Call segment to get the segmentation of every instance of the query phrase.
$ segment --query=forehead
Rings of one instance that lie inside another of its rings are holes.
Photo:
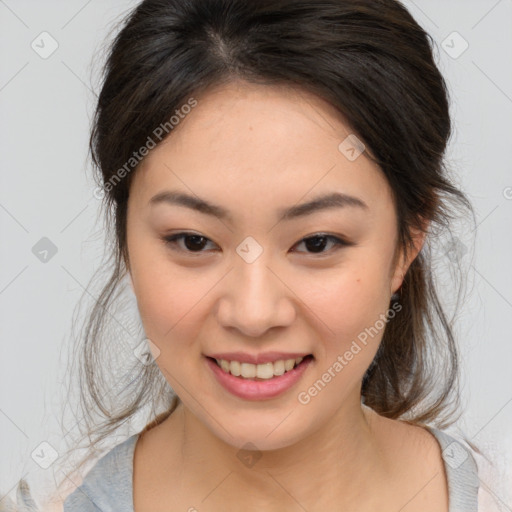
[[[177,189],[219,202],[228,203],[235,209],[261,208],[274,202],[281,206],[296,203],[303,197],[333,190],[366,198],[365,202],[376,205],[391,200],[386,179],[376,164],[364,154],[350,161],[339,147],[352,133],[337,109],[322,99],[306,91],[285,86],[270,86],[237,82],[217,87],[196,98],[197,104],[174,128],[166,139],[145,158],[135,173],[130,198],[142,205],[148,203],[153,195],[164,190]]]

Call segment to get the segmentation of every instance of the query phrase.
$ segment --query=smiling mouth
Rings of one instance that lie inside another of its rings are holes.
[[[249,363],[242,363],[238,361],[229,361],[222,359],[216,359],[209,357],[208,358],[216,363],[225,373],[229,373],[234,376],[242,379],[256,381],[263,381],[272,379],[283,375],[293,370],[305,362],[313,359],[313,354],[293,359],[285,359],[256,365]]]

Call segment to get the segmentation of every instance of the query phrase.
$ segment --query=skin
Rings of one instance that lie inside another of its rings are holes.
[[[136,512],[180,510],[220,511],[242,506],[247,511],[342,510],[447,511],[447,489],[438,443],[425,429],[382,417],[360,403],[361,379],[373,359],[382,336],[382,328],[306,406],[296,399],[299,392],[308,390],[366,328],[372,326],[389,308],[390,296],[400,287],[406,270],[423,245],[422,233],[415,233],[415,250],[394,260],[397,238],[396,214],[390,188],[381,170],[363,154],[351,162],[337,147],[352,132],[333,107],[314,95],[291,88],[235,82],[209,90],[162,144],[150,152],[136,172],[130,190],[127,225],[128,269],[146,335],[158,349],[156,360],[161,372],[183,402],[168,419],[139,438],[134,455],[134,502]],[[232,395],[221,387],[205,363],[204,354],[236,350],[254,353],[274,351],[313,353],[314,361],[297,385],[277,398],[249,402]],[[279,220],[276,212],[334,190],[360,198],[369,208],[345,207],[325,210],[290,221]],[[233,221],[221,220],[181,206],[165,204],[149,205],[150,198],[164,190],[179,190],[228,209]],[[202,252],[187,251],[186,239],[168,246],[161,239],[184,230],[208,238]],[[350,241],[354,245],[337,247],[328,241],[322,254],[312,252],[303,239],[324,232]],[[235,250],[250,235],[264,250],[256,260],[248,264]],[[249,468],[236,454],[248,441],[256,447],[257,462]]]

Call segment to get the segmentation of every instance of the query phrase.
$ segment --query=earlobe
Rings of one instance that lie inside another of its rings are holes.
[[[391,288],[390,293],[392,295],[396,293],[400,288],[403,282],[403,280],[405,275],[406,274],[401,271],[402,265],[398,266],[393,277],[391,284]]]
[[[395,268],[395,272],[392,279],[391,294],[394,294],[401,287],[406,274],[410,266],[421,250],[425,242],[427,231],[428,223],[424,223],[424,229],[411,228],[411,235],[413,240],[413,244],[409,251],[405,251],[404,248],[401,248],[397,264]]]

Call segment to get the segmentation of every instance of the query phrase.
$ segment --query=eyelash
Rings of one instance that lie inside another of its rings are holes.
[[[196,251],[191,251],[187,249],[176,248],[178,241],[189,237],[197,237],[205,240],[211,242],[208,238],[198,234],[189,232],[182,232],[162,238],[165,244],[174,250],[188,253],[195,256],[205,252],[204,250]],[[296,245],[317,238],[325,238],[333,242],[334,242],[334,249],[337,250],[346,247],[351,246],[355,244],[336,236],[323,233],[318,233],[301,239]],[[324,251],[319,253],[309,252],[308,254],[321,256],[330,252],[331,251]]]

